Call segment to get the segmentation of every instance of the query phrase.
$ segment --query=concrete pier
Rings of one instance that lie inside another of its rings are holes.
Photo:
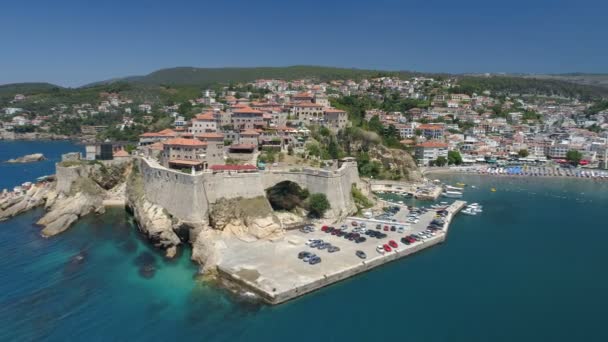
[[[385,232],[389,237],[379,240],[370,237],[364,242],[358,244],[340,237],[325,233],[319,230],[313,233],[305,234],[298,231],[289,231],[281,242],[259,241],[248,243],[235,239],[226,241],[226,248],[218,268],[221,276],[258,295],[269,304],[279,304],[284,302],[395,260],[402,258],[443,242],[446,239],[452,217],[465,206],[466,202],[456,201],[447,208],[448,214],[445,219],[446,224],[444,229],[433,237],[408,245],[400,242],[401,237],[425,230],[429,223],[435,216],[435,211],[430,211],[420,216],[420,222],[412,225],[403,233]],[[330,253],[325,250],[312,249],[304,244],[309,239],[321,239],[341,248],[340,252]],[[297,254],[302,251],[313,252],[322,258],[322,263],[310,265],[297,258]],[[390,239],[396,241],[399,247],[386,254],[376,253],[376,246],[387,243]],[[363,260],[354,255],[358,249],[367,253],[367,259]]]

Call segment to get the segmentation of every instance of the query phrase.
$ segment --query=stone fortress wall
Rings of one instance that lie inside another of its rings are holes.
[[[357,210],[351,194],[351,188],[353,183],[359,186],[361,182],[359,178],[356,162],[345,162],[338,170],[332,171],[317,169],[305,169],[296,172],[292,171],[270,170],[251,173],[222,173],[200,172],[193,175],[165,168],[154,161],[144,158],[139,158],[139,168],[144,178],[144,189],[147,200],[161,206],[178,219],[189,222],[207,222],[209,206],[222,198],[230,199],[239,197],[246,198],[253,198],[265,195],[265,189],[284,181],[292,181],[313,193],[322,193],[326,195],[331,205],[331,210],[326,214],[331,217],[344,217]]]

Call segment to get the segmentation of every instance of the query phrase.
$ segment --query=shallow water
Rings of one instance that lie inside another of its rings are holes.
[[[462,181],[478,189],[466,188],[464,200],[482,203],[485,212],[477,216],[458,215],[453,222],[448,239],[444,244],[276,307],[241,303],[221,290],[195,280],[196,268],[189,260],[190,250],[185,250],[177,260],[169,262],[139,236],[127,215],[116,209],[102,216],[90,216],[62,235],[49,239],[41,239],[38,228],[32,225],[42,212],[37,210],[0,224],[0,340],[86,340],[100,341],[133,339],[144,340],[167,340],[182,338],[203,341],[308,341],[315,340],[338,341],[406,340],[419,341],[607,341],[608,333],[604,327],[608,304],[608,276],[606,272],[608,229],[605,223],[608,200],[608,185],[587,180],[497,178],[461,175],[443,177],[453,184]],[[142,266],[153,266],[141,274]]]

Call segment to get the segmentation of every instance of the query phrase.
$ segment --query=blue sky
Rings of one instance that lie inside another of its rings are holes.
[[[303,1],[216,1],[196,0],[151,1],[111,0],[99,1],[65,0],[43,1],[6,1],[0,5],[0,84],[29,81],[44,81],[71,86],[117,77],[145,74],[161,68],[180,66],[214,67],[231,66],[282,66],[300,64],[437,72],[509,72],[542,73],[585,72],[608,73],[608,1],[514,0],[507,1],[477,0],[449,1],[445,0]]]

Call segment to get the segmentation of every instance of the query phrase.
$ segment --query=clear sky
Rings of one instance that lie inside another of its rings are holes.
[[[146,74],[161,68],[180,66],[214,67],[231,66],[283,66],[299,64],[437,72],[502,72],[547,73],[580,72],[608,73],[608,0],[547,0],[484,0],[403,0],[345,1],[319,0],[297,1],[181,0],[163,1],[109,0],[99,1],[77,0],[26,0],[20,1],[3,1],[0,5],[0,84],[30,81],[44,81],[71,86],[117,77]]]

